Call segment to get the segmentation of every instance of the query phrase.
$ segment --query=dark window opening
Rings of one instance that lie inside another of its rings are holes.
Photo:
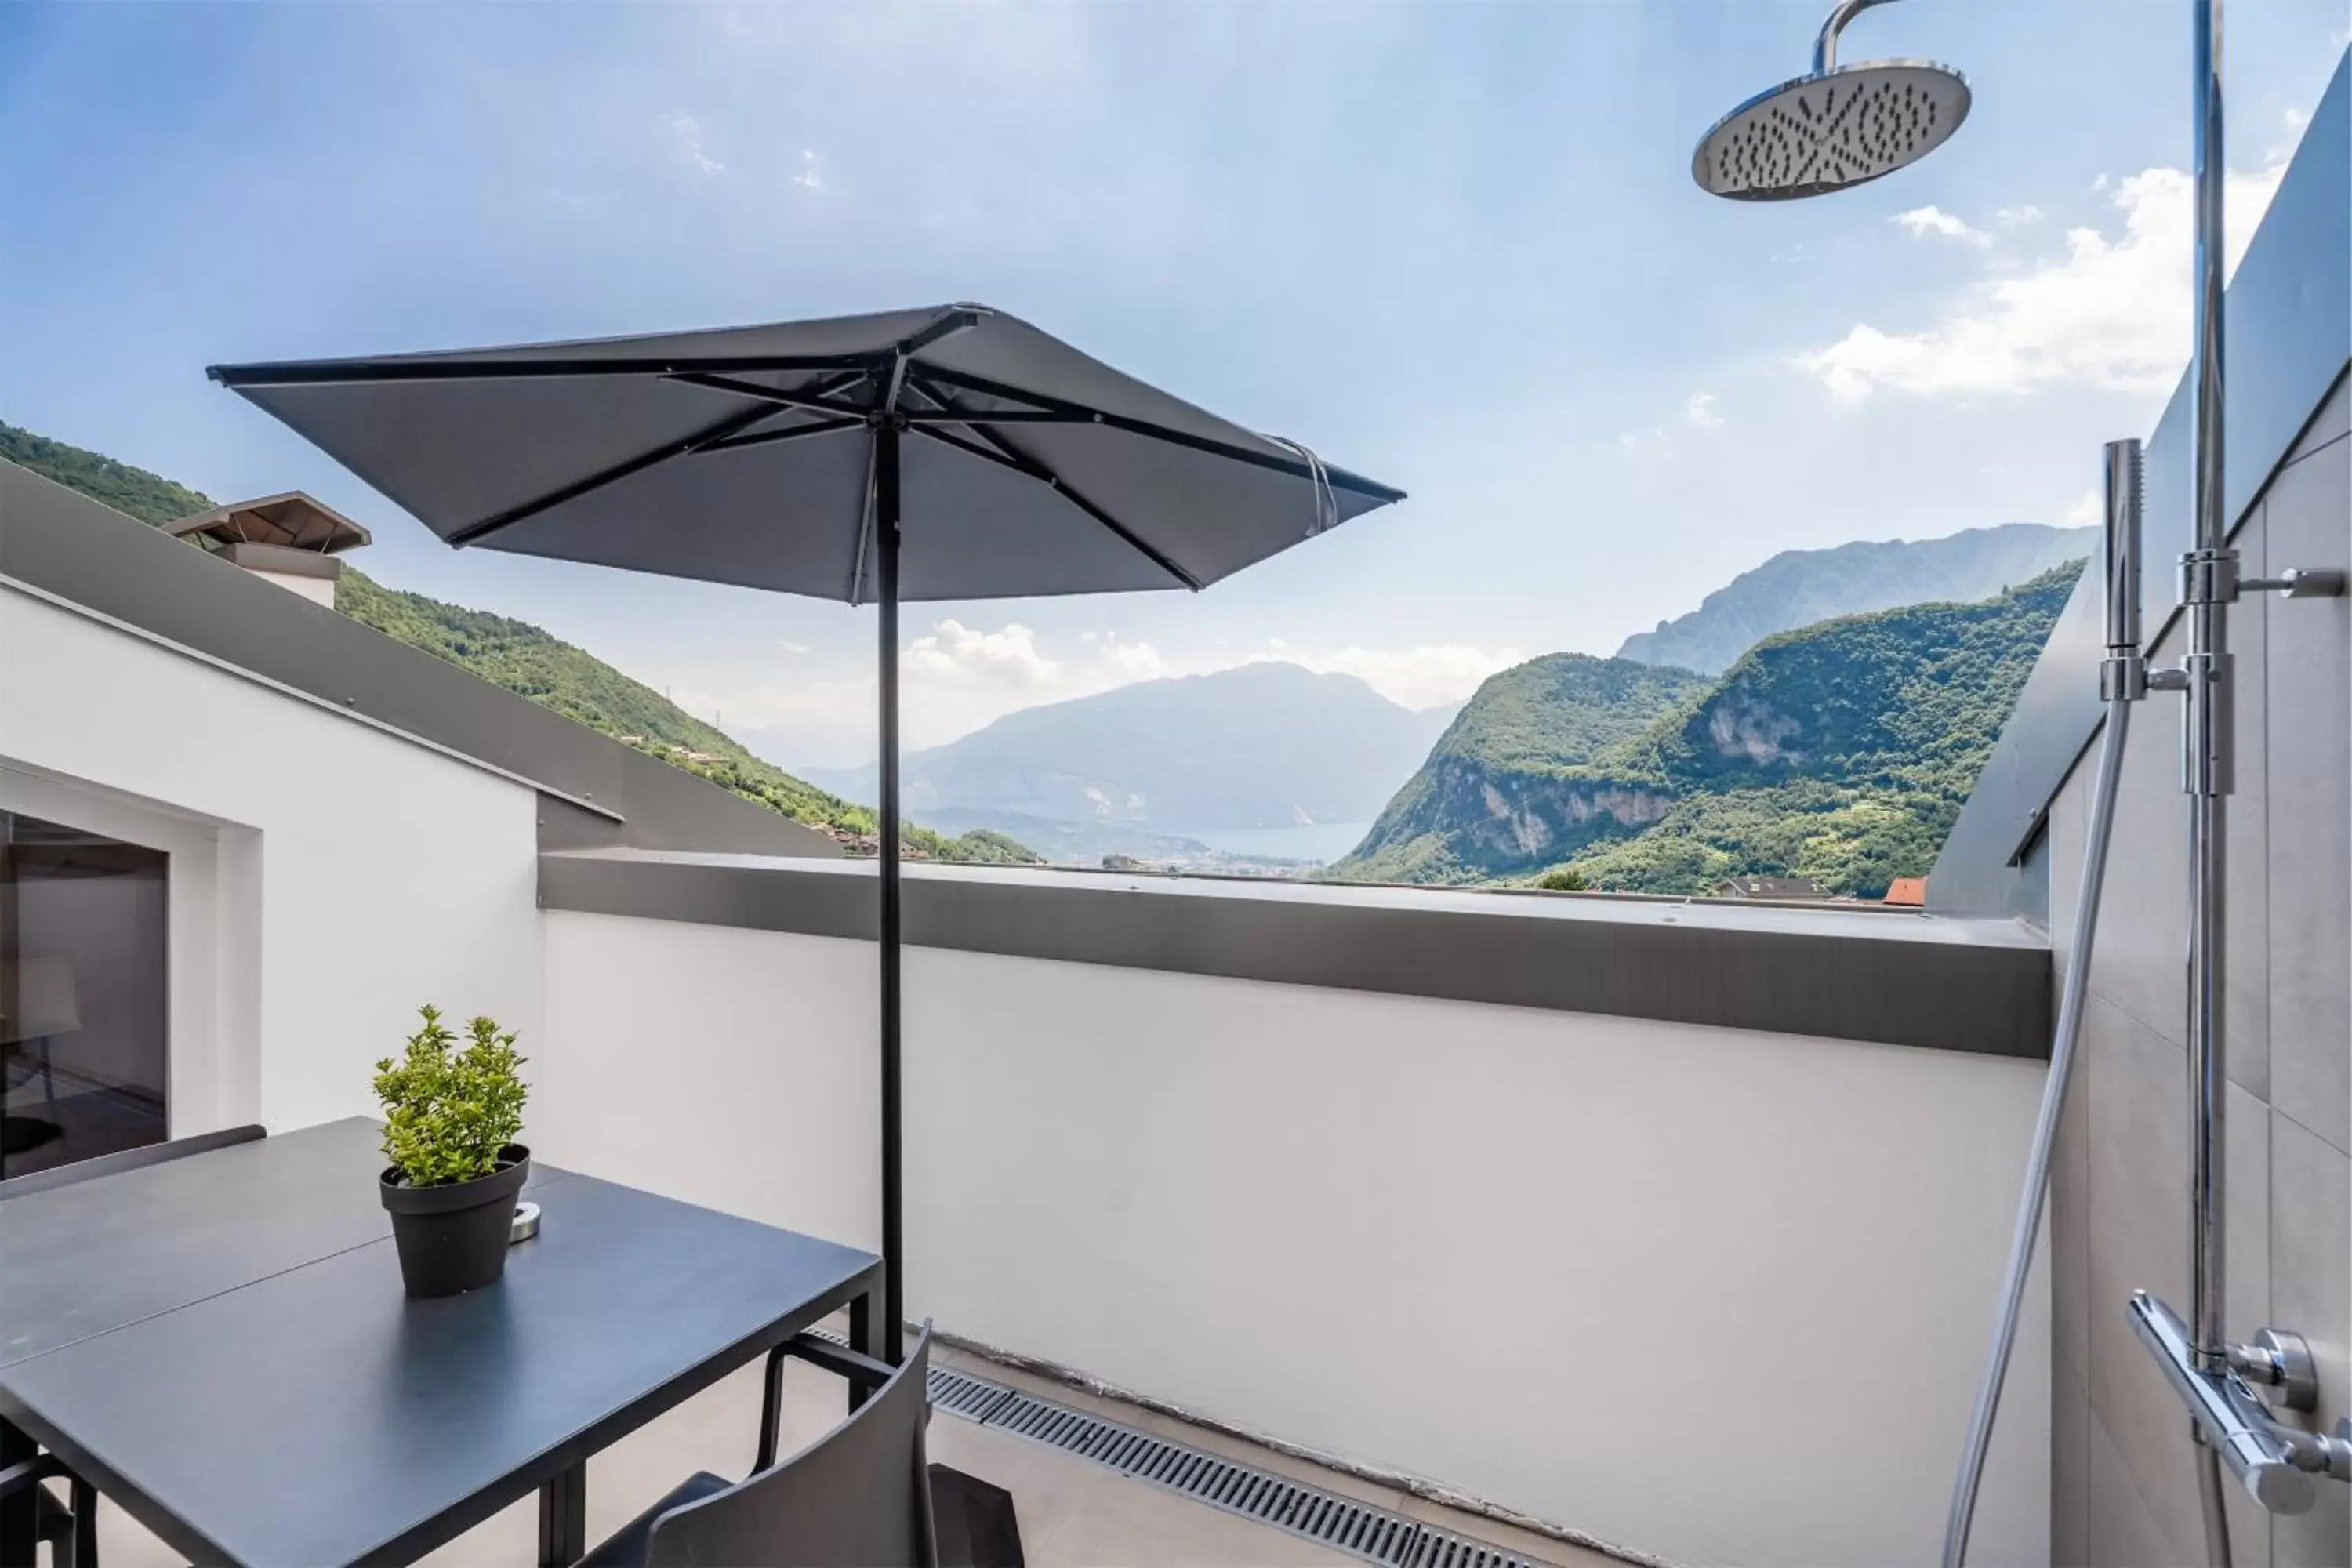
[[[167,857],[163,852],[16,813],[0,811],[0,1179],[163,1141],[167,1136]]]

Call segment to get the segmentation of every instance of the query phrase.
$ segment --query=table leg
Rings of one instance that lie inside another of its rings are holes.
[[[71,1568],[100,1568],[97,1531],[97,1513],[98,1495],[95,1489],[76,1479],[69,1489],[73,1525]]]
[[[567,1568],[587,1553],[585,1513],[586,1471],[584,1463],[575,1466],[542,1485],[540,1493],[539,1568]]]
[[[0,1502],[0,1568],[33,1568],[36,1555],[36,1500],[30,1488]],[[0,1469],[35,1458],[38,1447],[32,1438],[12,1424],[0,1419]]]
[[[761,1420],[753,1471],[757,1473],[768,1469],[776,1462],[780,1439],[783,1368],[786,1354],[785,1348],[779,1346],[769,1353],[762,1370],[763,1392]]]
[[[848,1338],[851,1350],[862,1355],[873,1356],[878,1353],[877,1347],[886,1342],[885,1320],[885,1292],[877,1278],[873,1289],[852,1300],[848,1309]],[[859,1408],[869,1395],[869,1392],[852,1380],[848,1388],[848,1409],[853,1412]]]

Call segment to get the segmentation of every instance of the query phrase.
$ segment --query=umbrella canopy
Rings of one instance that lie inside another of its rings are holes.
[[[898,744],[898,605],[902,601],[1202,587],[1403,493],[1327,464],[1303,445],[1249,431],[1115,371],[1018,319],[980,305],[961,304],[838,319],[675,334],[372,358],[214,367],[209,373],[308,437],[450,542],[878,605],[880,1037],[885,1357],[898,1361],[904,1275],[900,1125],[901,925]]]
[[[889,411],[907,434],[900,458],[902,600],[962,599],[1203,586],[1402,493],[1318,461],[1305,448],[1244,429],[1123,374],[1013,316],[970,304],[803,322],[466,352],[215,368],[210,373],[321,447],[448,542],[859,603],[878,596],[869,501],[876,484],[874,423]]]

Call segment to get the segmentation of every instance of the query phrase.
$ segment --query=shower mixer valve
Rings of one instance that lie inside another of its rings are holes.
[[[2135,1291],[2126,1309],[2136,1329],[2192,1415],[2200,1441],[2209,1446],[2250,1496],[2268,1511],[2287,1515],[2308,1512],[2317,1500],[2309,1478],[2317,1475],[2352,1483],[2352,1418],[2339,1420],[2332,1433],[2315,1433],[2279,1420],[2255,1391],[2256,1383],[2282,1390],[2282,1404],[2295,1410],[2315,1406],[2317,1392],[2307,1347],[2299,1335],[2265,1329],[2247,1344],[2229,1347],[2225,1365],[2212,1365],[2196,1348],[2188,1325],[2165,1303],[2144,1291]]]

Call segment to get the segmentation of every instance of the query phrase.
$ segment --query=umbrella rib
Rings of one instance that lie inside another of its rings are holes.
[[[741,396],[783,407],[815,412],[862,416],[865,411],[856,406],[831,401],[824,387],[807,394],[788,392],[728,377],[698,373],[673,373],[663,379]]]
[[[268,363],[208,366],[207,378],[231,388],[467,380],[531,379],[630,375],[668,375],[680,373],[863,371],[888,355],[887,351],[828,355],[730,355],[677,358],[608,358],[525,360],[456,357],[398,361],[357,360]]]
[[[1204,584],[1194,575],[1118,521],[1111,514],[1070,487],[1048,468],[978,423],[969,426],[995,451],[970,443],[929,425],[910,425],[910,430],[982,459],[993,462],[1045,484],[1190,589],[1198,592]]]
[[[970,307],[954,307],[943,311],[940,317],[897,345],[896,352],[901,358],[908,359],[935,342],[978,325],[990,312],[985,310]]]
[[[860,514],[857,540],[854,555],[848,603],[861,605],[868,551],[873,542],[880,473],[881,437],[880,421],[893,417],[907,379],[908,362],[904,345],[893,352],[887,382],[878,384],[874,411],[875,439],[869,444],[868,477]],[[932,323],[925,331],[934,333],[952,321],[951,317]]]
[[[853,605],[862,605],[867,553],[871,542],[878,473],[879,440],[868,443],[868,475],[862,490],[856,544],[854,554],[847,602]]]
[[[701,430],[614,465],[536,499],[463,527],[446,536],[451,546],[467,546],[538,514],[682,456],[691,454],[777,415],[774,406],[761,404],[748,411],[739,412]]]
[[[1025,403],[1073,423],[1093,423],[1304,479],[1318,479],[1318,469],[1297,458],[1276,456],[1212,438],[1096,409],[927,363],[923,368],[926,377],[962,390]],[[1321,482],[1388,503],[1404,499],[1405,492],[1336,468],[1324,467],[1318,471]]]
[[[864,426],[866,420],[861,416],[817,421],[809,424],[769,431],[755,431],[714,441],[696,448],[694,455],[735,451],[750,447]]]

